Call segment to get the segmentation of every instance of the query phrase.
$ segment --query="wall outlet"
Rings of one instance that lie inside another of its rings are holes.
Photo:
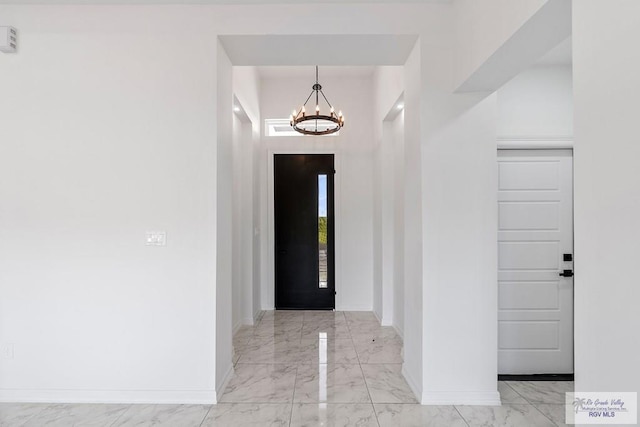
[[[1,358],[6,360],[10,360],[14,359],[14,344],[10,343],[6,343],[1,346],[0,347],[0,356]]]

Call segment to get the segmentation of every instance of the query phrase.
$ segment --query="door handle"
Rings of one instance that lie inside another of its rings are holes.
[[[563,272],[559,273],[559,276],[566,277],[573,277],[574,275],[573,270],[563,270]]]

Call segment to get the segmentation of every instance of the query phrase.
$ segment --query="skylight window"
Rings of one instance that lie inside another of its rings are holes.
[[[290,124],[290,119],[265,119],[265,136],[296,136],[300,138],[301,134],[293,130]],[[317,126],[319,131],[336,125],[328,121],[318,120]],[[310,122],[306,125],[315,127],[315,122]],[[333,134],[325,135],[323,136],[334,136],[339,134],[339,132]]]

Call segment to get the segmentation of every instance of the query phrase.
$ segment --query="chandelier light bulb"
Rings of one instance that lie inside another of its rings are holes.
[[[296,117],[297,115],[297,111],[294,109],[292,112],[292,117]]]

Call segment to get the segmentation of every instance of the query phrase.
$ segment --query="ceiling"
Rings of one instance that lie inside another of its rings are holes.
[[[261,77],[266,78],[288,78],[307,77],[311,80],[315,79],[315,70],[314,66],[261,66],[256,68]],[[375,66],[319,66],[319,74],[320,78],[337,76],[342,77],[367,77],[373,74]]]
[[[312,3],[316,4],[321,3],[345,3],[345,0],[0,0],[0,4],[237,4],[295,4]],[[453,0],[348,0],[349,3],[421,3],[425,4],[430,3],[449,3]]]
[[[277,66],[284,65],[305,66],[318,65],[322,66],[343,65],[350,66],[403,65],[414,47],[418,37],[417,35],[387,35],[383,34],[343,35],[330,35],[224,35],[218,36],[233,65]]]

